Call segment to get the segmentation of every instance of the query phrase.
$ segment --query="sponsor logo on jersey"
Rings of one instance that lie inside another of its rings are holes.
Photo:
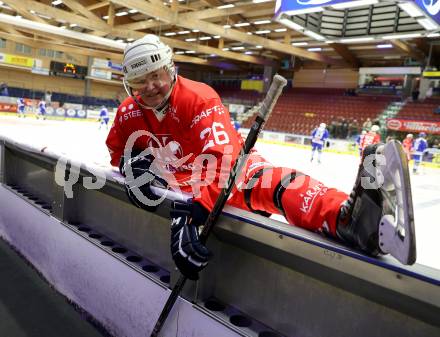
[[[138,109],[136,110],[130,110],[119,117],[119,122],[121,123],[124,121],[126,121],[132,118],[135,118],[142,117],[142,111]],[[122,108],[121,111],[124,111],[124,108]]]
[[[151,137],[148,141],[147,144],[148,147],[157,161],[170,172],[174,173],[183,171],[192,170],[194,167],[193,163],[185,163],[186,159],[182,164],[181,162],[184,157],[183,150],[179,142],[173,140],[170,134],[160,134],[155,137]],[[187,156],[187,160],[193,155],[191,154]]]
[[[323,185],[322,183],[318,183],[318,184],[308,189],[305,194],[300,194],[300,195],[303,199],[300,209],[303,213],[308,213],[312,208],[315,200],[317,196],[321,196],[325,194],[327,192],[328,188]]]
[[[217,113],[220,115],[221,115],[225,112],[224,110],[224,106],[222,105],[216,105],[212,107],[205,110],[204,110],[194,117],[191,124],[190,128],[192,128],[196,125],[202,120],[208,117],[213,113]]]
[[[168,111],[172,118],[178,123],[180,123],[180,119],[177,116],[177,111],[176,107],[170,105]]]

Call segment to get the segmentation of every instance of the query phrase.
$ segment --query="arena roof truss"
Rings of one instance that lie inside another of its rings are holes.
[[[0,4],[0,38],[12,40],[41,48],[52,48],[62,51],[80,52],[86,55],[121,60],[124,45],[148,33],[157,34],[174,49],[176,61],[217,67],[238,68],[251,65],[266,66],[275,66],[288,59],[290,64],[313,63],[356,68],[388,60],[389,65],[402,65],[408,58],[423,65],[431,55],[431,64],[436,61],[439,45],[431,42],[438,40],[440,29],[436,21],[425,15],[413,16],[407,9],[406,1],[357,0],[358,4],[353,7],[339,8],[337,4],[348,0],[291,0],[312,8],[289,10],[283,10],[283,1],[263,0],[113,0],[109,1],[87,0],[2,0]],[[322,5],[309,5],[317,2]]]

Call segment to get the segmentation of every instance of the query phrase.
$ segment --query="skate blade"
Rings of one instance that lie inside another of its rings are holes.
[[[379,242],[380,248],[384,253],[388,253],[405,265],[411,265],[415,263],[416,259],[416,248],[414,218],[408,163],[404,152],[401,143],[397,141],[391,141],[386,144],[380,153],[384,155],[386,160],[386,165],[380,166],[381,173],[383,174],[384,181],[381,189],[384,204],[383,206],[384,214],[380,221],[379,230]]]

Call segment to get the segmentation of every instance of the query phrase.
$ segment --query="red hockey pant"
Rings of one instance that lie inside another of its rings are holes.
[[[253,180],[253,186],[250,193],[250,204],[253,210],[259,210],[274,214],[280,214],[284,215],[290,224],[318,232],[324,231],[334,236],[336,235],[336,223],[341,204],[348,198],[347,194],[334,188],[328,188],[322,183],[300,172],[293,169],[281,167],[273,167],[259,156],[252,156],[251,161],[255,163],[256,158],[260,160],[260,164],[264,163],[267,165],[261,165],[249,163],[247,166],[248,170],[244,179],[244,185],[250,185],[248,180]],[[233,196],[228,202],[229,205],[244,209],[249,209],[246,204],[244,195],[245,191],[239,188],[238,191],[234,190]],[[257,178],[252,179],[256,173],[263,169],[265,171]],[[257,167],[252,170],[252,166]]]

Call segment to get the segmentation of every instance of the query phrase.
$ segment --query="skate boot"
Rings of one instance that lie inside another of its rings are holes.
[[[341,207],[337,224],[337,234],[343,241],[359,248],[371,256],[388,253],[404,264],[413,264],[416,259],[416,250],[413,209],[407,160],[399,141],[392,141],[385,144],[376,144],[368,146],[364,151],[354,187],[348,199]]]

